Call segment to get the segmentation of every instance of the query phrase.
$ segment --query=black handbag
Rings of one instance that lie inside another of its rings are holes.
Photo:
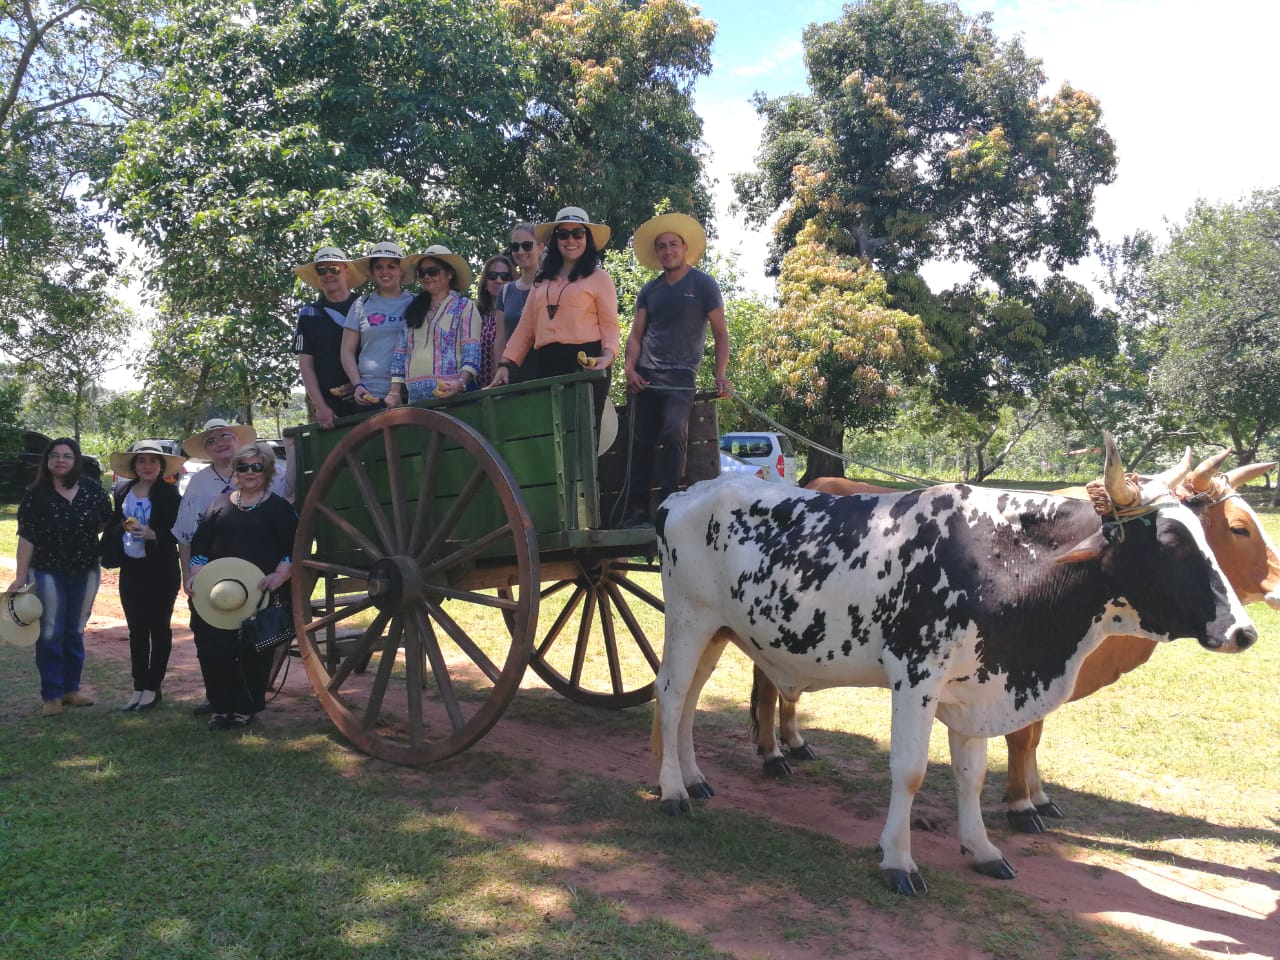
[[[242,622],[239,632],[242,652],[249,654],[262,654],[292,641],[295,634],[291,613],[277,601],[273,601],[249,618]]]

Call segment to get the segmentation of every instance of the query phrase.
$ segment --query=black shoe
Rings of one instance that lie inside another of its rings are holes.
[[[207,724],[207,728],[211,731],[230,729],[231,725],[231,714],[213,714],[210,718]]]
[[[134,709],[139,712],[152,709],[159,705],[162,699],[162,695],[160,691],[156,691],[155,698],[148,703],[139,703]]]
[[[242,728],[249,725],[253,721],[255,714],[233,714],[228,717],[226,725],[229,728]]]
[[[194,716],[200,716],[212,714],[213,709],[210,703],[206,700],[191,711]]]

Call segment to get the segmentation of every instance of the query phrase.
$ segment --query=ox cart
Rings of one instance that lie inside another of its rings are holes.
[[[504,713],[530,665],[549,687],[579,703],[612,709],[649,702],[660,661],[650,612],[661,612],[653,529],[609,530],[626,494],[627,409],[619,411],[617,441],[600,457],[591,385],[605,374],[589,371],[388,410],[365,418],[345,418],[326,431],[313,424],[289,430],[299,522],[293,562],[293,615],[297,636],[295,649],[326,712],[346,737],[363,751],[391,762],[420,765],[450,757],[478,741]],[[716,407],[710,396],[697,398],[690,422],[687,482],[719,473]]]

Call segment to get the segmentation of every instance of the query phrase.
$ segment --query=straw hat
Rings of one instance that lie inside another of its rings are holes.
[[[294,272],[304,283],[318,290],[324,290],[315,269],[318,264],[344,264],[348,266],[350,275],[349,289],[354,289],[369,279],[361,269],[358,263],[350,260],[342,249],[337,247],[322,247],[316,253],[313,261],[295,267]]]
[[[205,448],[206,436],[216,430],[229,430],[237,435],[237,449],[257,441],[257,434],[255,428],[251,426],[231,423],[221,418],[213,418],[206,421],[200,432],[192,435],[184,440],[182,448],[189,458],[200,460],[210,460]]]
[[[372,277],[372,260],[377,259],[391,259],[402,262],[405,258],[403,247],[391,241],[381,241],[373,246],[367,255],[353,262],[356,268],[365,276]]]
[[[267,605],[270,592],[261,590],[257,586],[266,574],[250,561],[234,557],[224,557],[213,560],[200,569],[193,583],[192,602],[196,611],[205,622],[216,628],[230,630],[238,628],[242,622]]]
[[[692,217],[681,213],[668,213],[651,218],[637,229],[632,240],[633,253],[639,263],[651,270],[661,270],[662,268],[653,246],[658,237],[665,233],[674,233],[683,239],[687,247],[685,261],[686,266],[694,266],[704,255],[708,237],[701,224]]]
[[[43,610],[42,603],[34,591],[32,584],[28,583],[21,590],[0,592],[0,640],[13,646],[26,648],[34,645],[39,637],[40,629],[40,620]]]
[[[112,453],[110,457],[110,468],[119,476],[133,479],[137,477],[132,465],[134,458],[140,454],[150,454],[161,457],[163,461],[161,477],[171,476],[180,470],[186,458],[179,455],[170,454],[162,450],[159,445],[152,442],[143,441],[130,446],[127,451]]]
[[[586,211],[579,207],[566,207],[559,210],[554,221],[537,224],[534,229],[535,238],[544,244],[550,244],[555,227],[565,224],[589,228],[597,249],[603,249],[611,235],[611,230],[607,225],[592,223]]]
[[[407,286],[417,284],[416,270],[421,260],[428,258],[435,259],[448,264],[455,271],[455,277],[451,286],[455,291],[464,292],[470,289],[473,277],[472,270],[465,259],[451,251],[447,246],[440,244],[432,244],[421,254],[410,255],[401,260],[402,275]]]
[[[597,456],[603,456],[612,446],[617,439],[619,423],[616,410],[611,398],[606,398],[600,420]]]

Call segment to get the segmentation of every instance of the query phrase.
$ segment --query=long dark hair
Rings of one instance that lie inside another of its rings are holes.
[[[430,311],[432,300],[430,293],[422,289],[405,309],[404,320],[406,326],[412,329],[417,329],[421,327]],[[457,280],[457,274],[453,267],[444,261],[431,257],[423,257],[415,266],[415,271],[420,267],[424,261],[429,260],[443,268],[450,276],[450,289]]]
[[[54,484],[54,478],[48,467],[48,457],[56,446],[61,445],[69,447],[74,455],[73,468],[60,483],[64,489],[69,489],[77,485],[83,476],[81,449],[77,441],[68,437],[60,437],[51,440],[42,457],[32,487],[46,487],[53,490]]]
[[[497,262],[501,262],[506,264],[513,280],[516,276],[517,270],[515,263],[505,254],[499,254],[490,258],[483,266],[477,283],[477,294],[475,302],[482,316],[486,316],[493,311],[495,300],[488,292],[486,276],[490,269],[491,265]]]
[[[571,227],[583,226],[586,232],[584,253],[575,263],[568,277],[569,281],[585,278],[595,271],[600,262],[600,254],[597,248],[590,228],[575,222],[570,222]],[[557,279],[560,271],[565,263],[553,230],[550,243],[546,247],[546,254],[541,268],[535,276],[535,283],[547,280]],[[561,227],[557,223],[556,230]]]

